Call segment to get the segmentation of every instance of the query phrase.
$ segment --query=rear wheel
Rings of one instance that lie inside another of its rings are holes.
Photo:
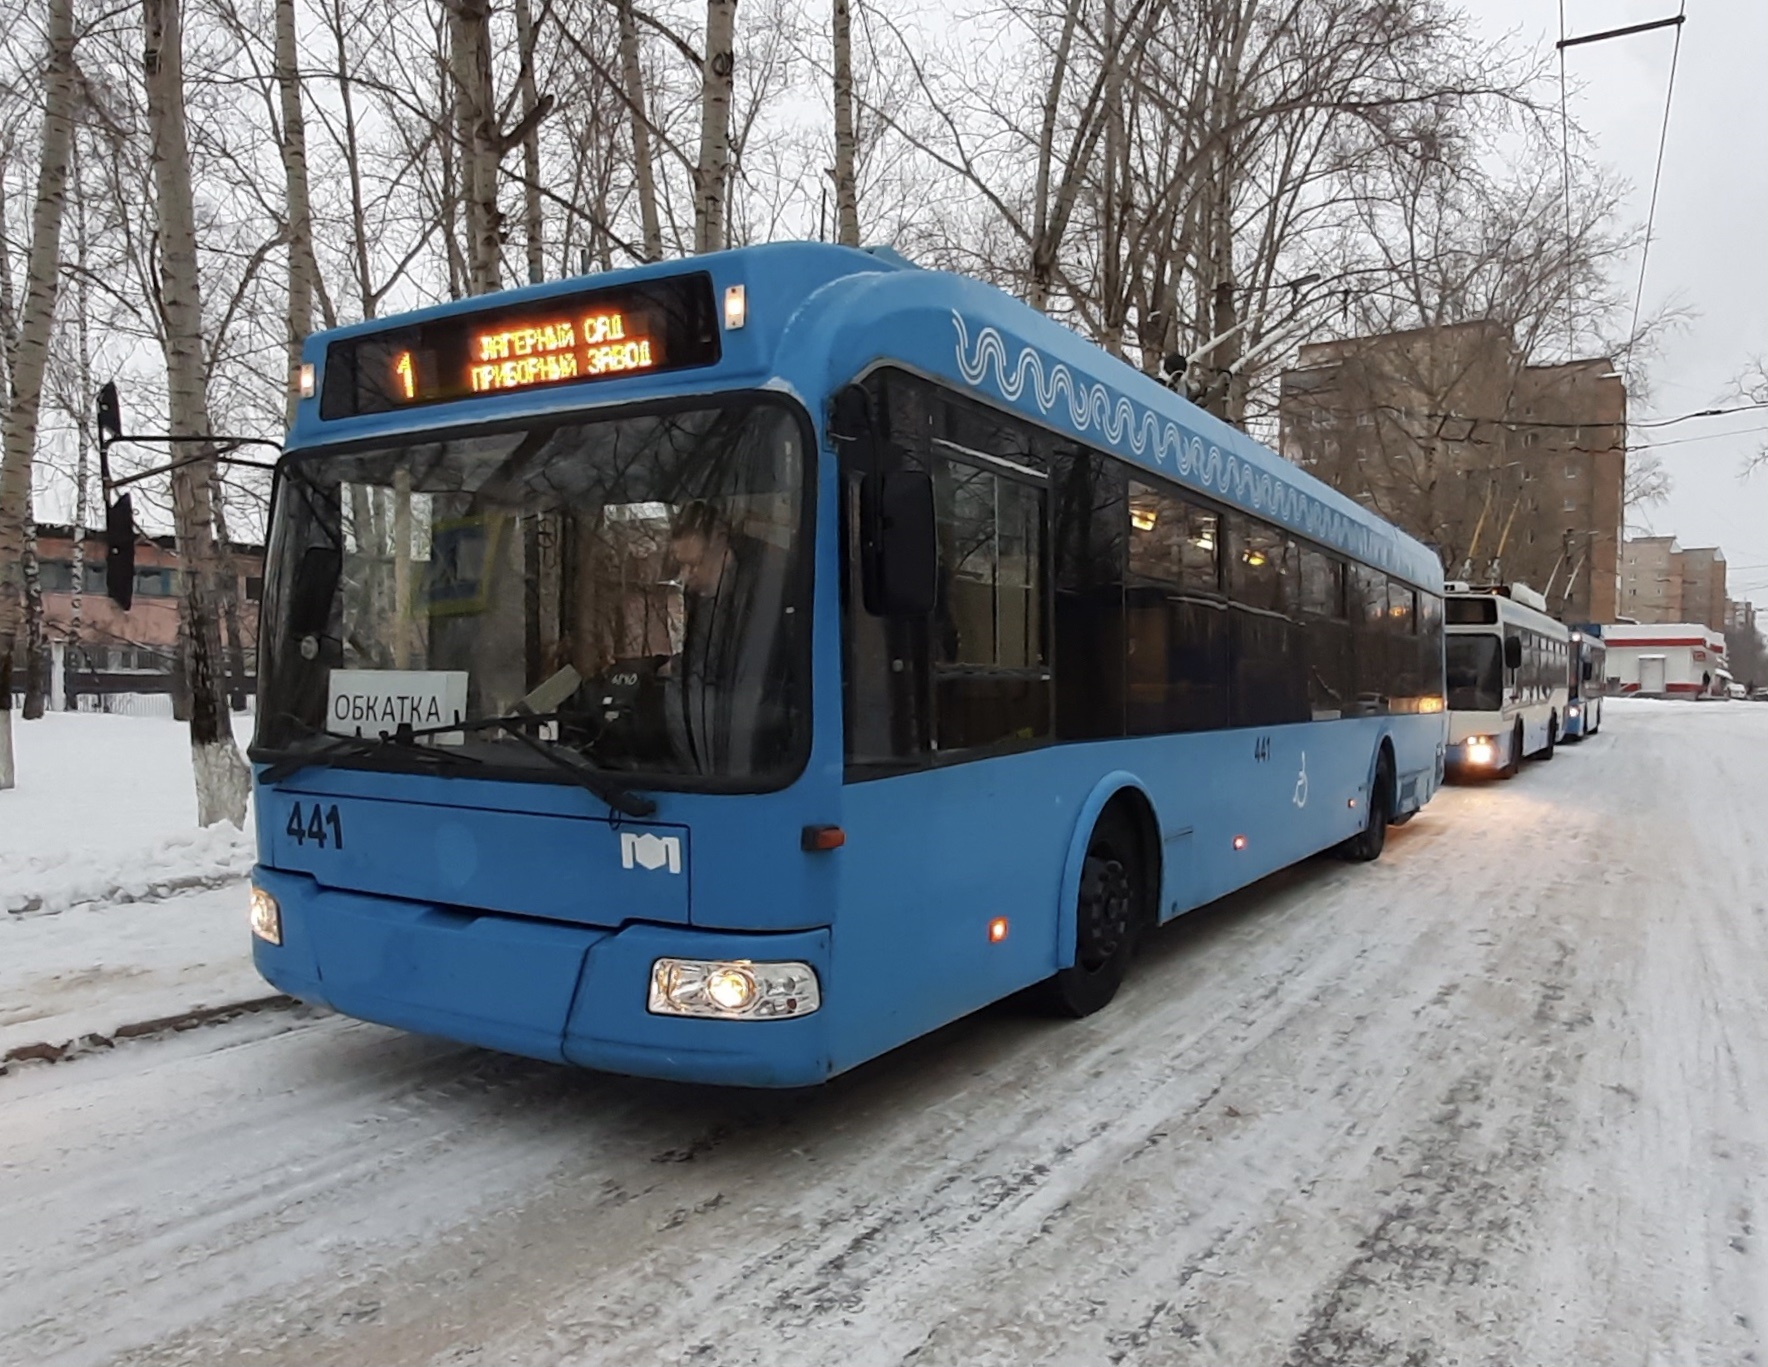
[[[1077,897],[1074,963],[1049,979],[1048,996],[1053,1007],[1067,1015],[1081,1018],[1103,1008],[1117,993],[1149,916],[1149,873],[1133,823],[1121,808],[1108,807],[1100,816],[1089,841]]]
[[[1337,849],[1341,857],[1353,862],[1371,862],[1378,859],[1384,848],[1392,808],[1395,785],[1392,764],[1384,750],[1377,761],[1375,778],[1368,805],[1368,814],[1364,830],[1342,843]]]
[[[1553,760],[1559,737],[1559,724],[1557,714],[1552,714],[1550,718],[1547,743],[1545,749],[1537,755],[1538,759],[1544,761]]]

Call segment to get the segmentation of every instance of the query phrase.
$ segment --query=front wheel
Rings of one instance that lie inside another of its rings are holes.
[[[1051,1005],[1061,1013],[1079,1018],[1092,1014],[1108,1004],[1118,991],[1147,920],[1149,874],[1134,828],[1123,811],[1108,809],[1098,820],[1088,844],[1077,901],[1074,964],[1060,970],[1049,980],[1047,994]]]
[[[1499,771],[1499,777],[1507,780],[1515,777],[1521,768],[1525,740],[1523,726],[1519,719],[1513,730],[1510,751],[1505,764]]]
[[[1384,848],[1394,795],[1394,777],[1391,763],[1384,751],[1377,764],[1375,781],[1369,799],[1367,820],[1363,830],[1340,845],[1338,851],[1341,857],[1351,862],[1371,862],[1379,858]]]

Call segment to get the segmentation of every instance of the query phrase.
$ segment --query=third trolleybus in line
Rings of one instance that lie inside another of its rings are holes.
[[[273,985],[352,1016],[539,1057],[635,1074],[753,1085],[811,1084],[1034,983],[1079,1015],[1112,997],[1142,930],[1332,845],[1364,860],[1439,787],[1445,754],[1440,565],[1424,546],[1005,293],[889,256],[816,244],[777,244],[515,291],[316,335],[307,341],[298,409],[277,475],[269,542],[255,767],[260,859],[252,893],[256,964]]]
[[[1450,583],[1446,599],[1446,678],[1450,722],[1448,759],[1450,768],[1470,774],[1491,773],[1506,778],[1516,775],[1524,757],[1552,758],[1567,711],[1570,643],[1570,629],[1547,614],[1545,598],[1522,584],[1479,589]]]
[[[1562,734],[1566,741],[1575,741],[1596,733],[1601,727],[1603,701],[1607,691],[1607,669],[1606,646],[1598,628],[1591,624],[1573,629],[1570,636],[1570,666],[1568,680],[1569,689]]]

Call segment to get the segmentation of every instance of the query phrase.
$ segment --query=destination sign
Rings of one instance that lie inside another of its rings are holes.
[[[616,288],[585,291],[521,305],[495,306],[335,341],[327,349],[320,403],[321,418],[334,419],[552,386],[708,365],[719,360],[721,346],[710,277],[701,272]]]

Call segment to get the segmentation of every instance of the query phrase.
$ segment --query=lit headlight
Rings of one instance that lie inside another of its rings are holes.
[[[1568,705],[1568,715],[1571,717],[1577,717],[1580,713],[1580,706],[1576,703]]]
[[[279,905],[273,895],[253,885],[250,892],[250,922],[252,933],[257,937],[273,945],[282,945],[282,937]]]
[[[1465,754],[1468,764],[1483,766],[1492,764],[1496,755],[1490,737],[1484,736],[1469,737],[1465,744]]]
[[[647,1006],[650,1013],[741,1020],[781,1019],[810,1014],[820,1008],[820,988],[814,969],[802,962],[707,961],[667,958],[654,961]]]

